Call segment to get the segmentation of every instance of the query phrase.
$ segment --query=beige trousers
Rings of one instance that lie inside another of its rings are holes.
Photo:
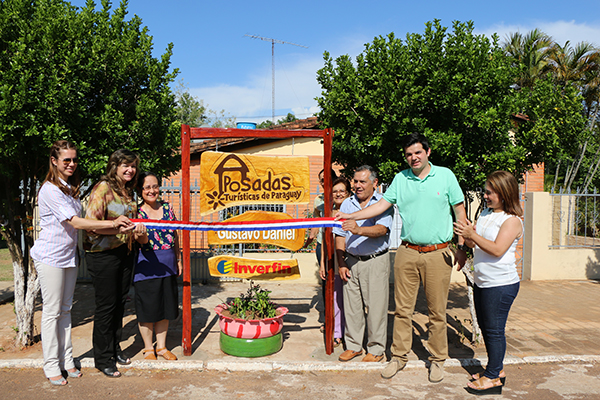
[[[397,252],[394,267],[395,280],[394,293],[396,308],[394,318],[393,341],[391,348],[392,355],[406,361],[412,346],[413,332],[412,319],[419,287],[422,281],[425,291],[429,315],[429,328],[428,349],[431,355],[428,359],[433,362],[442,362],[448,358],[448,351],[446,310],[451,272],[454,264],[454,253],[448,248],[442,249],[426,253],[420,253],[416,250],[400,246]]]
[[[71,334],[71,309],[73,301],[73,297],[77,276],[77,268],[57,268],[35,260],[35,266],[38,273],[43,303],[41,323],[41,333],[44,362],[43,368],[47,378],[61,375],[61,371],[75,368],[72,351]]]
[[[366,323],[368,331],[367,351],[376,356],[384,354],[387,338],[387,322],[389,295],[389,278],[390,268],[389,253],[387,253],[366,261],[360,261],[350,255],[347,260],[347,264],[350,270],[351,278],[343,284],[345,327],[345,341],[347,350],[361,351]],[[365,307],[367,311],[365,318]]]

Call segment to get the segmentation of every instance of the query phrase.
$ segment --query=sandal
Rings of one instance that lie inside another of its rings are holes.
[[[67,380],[61,375],[59,379],[54,380],[49,378],[48,379],[51,384],[57,386],[64,386],[68,384]]]
[[[120,378],[122,375],[115,366],[111,366],[113,367],[107,367],[99,370],[103,373],[103,374],[110,378]]]
[[[478,395],[489,395],[494,394],[498,395],[502,393],[502,388],[503,386],[499,378],[494,379],[490,379],[484,376],[483,377],[468,383],[466,390],[470,393]]]
[[[504,384],[505,386],[506,376],[504,370],[501,370],[499,374],[499,378],[503,386]],[[483,371],[482,373],[478,373],[471,375],[471,379],[473,380],[477,380],[481,377],[483,376]]]
[[[144,360],[157,360],[155,353],[153,348],[151,349],[144,349],[142,352],[144,356]]]
[[[166,360],[171,361],[177,360],[177,358],[175,355],[165,348],[160,348],[162,349],[156,349],[156,352],[157,356],[161,356],[162,357]]]
[[[130,358],[126,356],[122,353],[118,353],[116,357],[116,362],[121,365],[128,365],[132,362]]]
[[[335,338],[333,342],[333,346],[334,348],[339,347],[342,343],[342,339],[340,338]]]
[[[67,370],[68,377],[73,378],[80,378],[83,376],[82,372],[78,369],[73,367],[74,371]]]

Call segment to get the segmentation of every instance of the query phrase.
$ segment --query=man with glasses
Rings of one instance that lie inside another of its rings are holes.
[[[389,245],[389,233],[391,228],[393,211],[389,209],[379,215],[359,221],[349,220],[344,222],[342,228],[334,228],[336,255],[338,262],[340,277],[344,283],[343,289],[344,297],[344,313],[346,324],[344,337],[347,350],[338,357],[340,361],[348,361],[363,354],[362,344],[365,330],[365,320],[368,327],[367,353],[362,362],[379,362],[383,360],[387,337],[387,321],[390,263],[388,251]],[[375,192],[378,182],[376,173],[372,167],[365,165],[356,169],[353,180],[355,194],[344,201],[340,208],[340,212],[348,214],[358,211],[378,202],[381,198],[381,194]],[[365,317],[365,307],[367,312]]]

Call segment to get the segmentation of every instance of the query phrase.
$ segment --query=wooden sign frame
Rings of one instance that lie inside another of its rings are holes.
[[[246,129],[230,128],[192,128],[188,125],[181,125],[181,164],[182,178],[181,182],[182,192],[182,221],[189,221],[191,214],[190,169],[190,145],[192,139],[247,138],[277,138],[281,139],[296,138],[319,138],[323,140],[324,151],[323,158],[324,180],[324,188],[331,188],[332,178],[331,173],[332,157],[331,159],[333,129],[329,128],[321,130]],[[192,322],[191,307],[191,278],[190,231],[184,230],[181,235],[182,239],[183,265],[183,285],[182,346],[184,356],[192,356],[192,347],[191,326]],[[327,354],[333,354],[333,338],[334,322],[333,301],[334,279],[334,245],[332,228],[325,228],[323,238],[326,250],[324,261],[328,274],[325,295],[325,346]],[[324,210],[332,210],[332,190],[324,190]]]

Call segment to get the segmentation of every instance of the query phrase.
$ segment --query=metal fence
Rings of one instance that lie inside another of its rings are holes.
[[[552,205],[552,242],[549,247],[552,248],[596,248],[600,247],[600,195],[595,189],[593,193],[551,193]]]

